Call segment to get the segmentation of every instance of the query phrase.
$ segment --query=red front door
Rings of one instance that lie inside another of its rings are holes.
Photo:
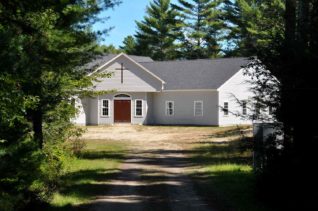
[[[131,121],[131,101],[129,100],[115,100],[114,103],[114,122],[117,123],[121,123],[119,122],[126,123],[130,123]]]

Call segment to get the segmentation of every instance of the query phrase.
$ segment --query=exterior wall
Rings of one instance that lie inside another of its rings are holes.
[[[161,80],[160,80],[143,69],[130,60],[123,56],[116,58],[116,61],[112,62],[100,70],[101,71],[112,73],[112,77],[100,79],[100,81],[96,83],[94,89],[97,90],[113,90],[117,93],[108,94],[94,98],[87,98],[79,100],[78,105],[80,112],[78,116],[73,120],[76,124],[83,125],[99,125],[114,124],[114,96],[118,94],[127,94],[131,96],[131,124],[147,124],[148,122],[152,122],[152,99],[153,97],[152,92],[161,91],[163,85]],[[135,116],[135,99],[139,99],[143,100],[143,113],[142,117]],[[102,99],[109,99],[109,116],[104,118],[101,114]],[[121,83],[121,63],[124,63],[123,83]]]
[[[222,126],[238,124],[251,124],[251,121],[235,115],[232,113],[241,113],[243,108],[236,102],[236,98],[240,100],[247,100],[254,95],[249,89],[250,85],[245,82],[249,79],[243,75],[243,70],[241,70],[230,79],[217,90],[198,90],[162,91],[162,81],[152,75],[124,56],[121,56],[115,61],[104,67],[100,71],[113,72],[113,77],[102,79],[96,85],[95,90],[111,90],[115,88],[116,93],[112,93],[94,98],[79,99],[76,103],[80,111],[76,119],[72,120],[77,124],[96,125],[105,125],[114,123],[114,96],[118,94],[126,94],[131,96],[131,124],[141,124],[194,125],[218,125]],[[142,117],[135,117],[135,99],[139,99],[143,101],[143,113]],[[194,101],[203,101],[203,116],[194,116]],[[109,116],[105,117],[101,116],[101,111],[102,99],[109,99]],[[174,101],[174,115],[170,116],[166,115],[166,101]],[[229,115],[225,116],[222,110],[225,101],[229,103]],[[124,83],[121,83],[121,63],[124,63]]]
[[[131,124],[146,124],[148,119],[152,119],[148,116],[148,114],[147,110],[149,110],[149,107],[147,102],[148,96],[150,94],[139,92],[129,93],[125,92],[127,93],[115,93],[99,96],[100,97],[86,99],[87,103],[87,109],[84,109],[86,114],[86,125],[103,125],[114,124],[114,96],[118,94],[126,94],[131,96]],[[135,100],[136,100],[139,99],[143,101],[143,113],[142,117],[139,117],[135,116]],[[109,116],[104,118],[101,114],[101,110],[102,100],[105,99],[109,100]],[[79,124],[79,120],[76,120],[76,123]]]
[[[222,126],[238,124],[252,124],[252,121],[236,115],[234,114],[242,114],[242,108],[237,101],[237,99],[241,101],[242,100],[247,100],[251,98],[253,94],[250,90],[250,86],[248,82],[249,78],[243,74],[243,70],[241,70],[236,74],[229,80],[219,88],[219,125]],[[224,102],[229,102],[229,114],[225,117],[223,110]],[[247,110],[248,113],[252,111]]]
[[[253,93],[249,90],[250,86],[246,81],[249,79],[243,75],[243,71],[241,70],[228,81],[219,88],[219,90],[177,91],[149,92],[118,92],[105,95],[94,98],[86,98],[77,102],[78,105],[82,104],[81,111],[78,117],[73,121],[77,124],[100,125],[114,124],[114,96],[118,94],[127,94],[131,96],[131,124],[146,124],[187,125],[217,125],[222,126],[238,124],[252,124],[252,121],[236,116],[235,114],[242,113],[242,107],[237,103],[237,99],[242,100],[247,100],[253,96]],[[108,117],[101,117],[101,100],[106,99],[110,100],[109,115]],[[135,117],[135,99],[139,99],[143,100],[143,117]],[[203,116],[194,116],[194,101],[203,101]],[[166,101],[174,101],[174,116],[166,116]],[[225,101],[229,103],[229,113],[227,117],[222,110]]]
[[[154,93],[147,93],[147,109],[146,107],[147,113],[146,122],[144,123],[149,124],[154,124],[154,117],[153,112],[154,108],[153,110],[154,105],[153,100],[154,102]]]
[[[180,125],[218,125],[218,91],[173,91],[169,92],[153,93],[153,118],[155,124],[164,124],[171,125],[175,124]],[[203,116],[194,116],[194,101],[203,101]],[[174,116],[166,116],[166,101],[174,101]]]
[[[115,89],[119,92],[149,92],[160,91],[162,88],[162,82],[126,58],[124,57],[119,57],[115,62],[105,67],[104,67],[102,71],[113,73],[112,77],[108,78],[101,79],[101,82],[96,83],[96,90],[111,90]],[[125,64],[124,65],[123,78],[123,83],[121,83],[121,63]]]
[[[98,110],[93,108],[97,108],[98,106],[98,102],[97,98],[87,98],[87,102],[88,106],[87,105],[88,114],[86,118],[86,124],[89,125],[97,125],[98,123]]]
[[[85,99],[81,99],[77,98],[75,101],[75,106],[78,110],[78,113],[75,118],[71,120],[74,123],[78,125],[86,125],[86,113],[90,110],[88,109],[87,108],[87,104]],[[86,107],[86,111],[85,109]]]

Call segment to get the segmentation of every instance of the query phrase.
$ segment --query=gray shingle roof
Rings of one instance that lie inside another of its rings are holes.
[[[177,90],[200,89],[217,89],[228,80],[244,66],[248,63],[248,58],[223,58],[221,59],[210,59],[188,60],[174,61],[152,62],[140,62],[141,66],[142,65],[166,82],[165,86],[165,90]]]
[[[101,55],[97,56],[94,60],[86,65],[86,68],[89,69],[96,68],[104,64],[112,59],[118,55],[119,54],[104,54],[106,55]],[[153,62],[153,60],[149,57],[141,56],[129,55],[129,57],[135,61],[140,63],[143,62]]]
[[[241,69],[245,65],[250,61],[246,58],[239,57],[237,58],[203,59],[193,60],[162,61],[153,61],[150,57],[127,55],[132,59],[146,68],[167,83],[165,85],[165,90],[179,90],[202,89],[218,89],[222,85]],[[88,69],[97,68],[117,56],[116,54],[110,54],[99,56],[86,66]]]

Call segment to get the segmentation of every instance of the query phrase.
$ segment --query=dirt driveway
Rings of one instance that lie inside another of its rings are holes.
[[[83,139],[96,139],[117,140],[128,146],[129,154],[127,158],[121,166],[119,176],[109,182],[110,188],[104,195],[98,196],[96,200],[90,204],[89,209],[98,211],[111,210],[127,210],[131,211],[136,210],[172,210],[179,211],[196,210],[200,211],[211,210],[215,210],[197,195],[190,178],[186,176],[188,171],[195,167],[186,158],[188,150],[195,144],[202,141],[207,141],[212,134],[221,130],[226,130],[226,128],[200,127],[170,127],[148,126],[124,126],[88,127],[88,130]],[[224,138],[213,138],[214,141],[225,141]]]

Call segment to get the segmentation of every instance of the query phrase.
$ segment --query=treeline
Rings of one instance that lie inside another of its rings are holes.
[[[74,96],[80,96],[84,94],[93,94],[90,89],[96,76],[87,76],[87,71],[84,67],[97,53],[104,50],[97,46],[97,41],[100,33],[90,31],[91,25],[98,20],[98,14],[105,9],[113,7],[117,4],[117,0],[93,1],[79,1],[67,0],[59,1],[37,0],[29,1],[12,0],[0,2],[0,153],[0,210],[7,211],[24,209],[26,205],[41,203],[50,201],[53,193],[60,187],[63,173],[68,159],[73,155],[72,146],[68,140],[81,132],[75,129],[70,121],[77,112],[73,103]]]
[[[147,13],[143,21],[137,23],[138,29],[135,35],[126,38],[122,48],[127,54],[145,55],[157,60],[203,58],[226,56],[247,56],[256,55],[258,59],[249,64],[256,70],[252,75],[255,79],[254,89],[258,103],[265,107],[272,106],[275,117],[282,127],[284,139],[278,149],[275,144],[267,146],[264,151],[267,156],[266,164],[258,176],[258,191],[267,199],[272,198],[282,205],[281,210],[309,210],[316,206],[318,187],[316,166],[318,160],[316,154],[318,146],[318,112],[315,105],[318,89],[316,80],[318,61],[318,0],[195,0],[189,1],[179,0],[177,4],[171,4],[169,0],[155,0],[147,7]],[[97,47],[98,34],[90,30],[91,24],[98,20],[98,13],[115,5],[116,1],[77,1],[69,0],[59,1],[37,0],[30,1],[12,0],[0,1],[0,210],[19,210],[31,202],[48,202],[54,191],[60,186],[65,162],[72,153],[66,141],[78,133],[73,127],[70,120],[76,113],[72,99],[73,95],[91,95],[89,88],[95,78],[88,76],[84,66],[99,52],[104,52],[106,47]]]
[[[191,0],[187,1],[183,0],[178,0],[178,3],[172,4],[170,0],[153,0],[146,9],[146,14],[142,21],[137,21],[137,32],[132,36],[127,36],[124,40],[123,44],[120,48],[128,54],[149,56],[156,60],[191,59],[242,56],[254,56],[260,46],[266,46],[276,33],[282,33],[283,26],[284,0],[261,1],[249,0]]]
[[[178,0],[178,4],[171,4],[169,0],[154,0],[147,8],[147,13],[143,20],[137,23],[138,28],[135,35],[127,37],[122,48],[126,53],[149,56],[156,60],[185,59],[236,56],[255,56],[249,65],[254,71],[245,71],[254,79],[253,88],[255,95],[254,103],[261,109],[271,107],[277,123],[277,128],[283,138],[281,141],[274,140],[265,144],[262,149],[265,158],[261,171],[257,172],[257,193],[268,203],[272,202],[277,210],[309,210],[316,206],[315,202],[318,196],[318,175],[315,167],[318,161],[316,153],[318,146],[318,125],[316,121],[318,117],[318,111],[313,103],[317,96],[318,90],[318,84],[316,80],[318,61],[318,0]]]
[[[260,106],[271,106],[274,110],[274,115],[278,123],[277,128],[283,132],[278,134],[283,136],[283,140],[269,142],[262,148],[266,158],[262,171],[258,172],[258,191],[267,201],[271,200],[280,205],[279,210],[309,210],[316,205],[318,194],[318,172],[312,167],[317,165],[316,149],[318,148],[318,125],[316,121],[318,114],[316,107],[308,107],[307,101],[318,96],[318,84],[316,80],[318,61],[318,0],[285,0],[283,5],[286,9],[282,16],[276,16],[273,8],[266,8],[265,16],[261,16],[260,21],[257,25],[263,35],[271,34],[270,39],[263,39],[256,52],[258,60],[254,60],[250,65],[256,70],[251,75],[255,79],[254,88],[256,99]],[[273,18],[277,19],[280,27],[275,28],[276,24],[273,24]],[[270,1],[274,3],[279,1]]]

